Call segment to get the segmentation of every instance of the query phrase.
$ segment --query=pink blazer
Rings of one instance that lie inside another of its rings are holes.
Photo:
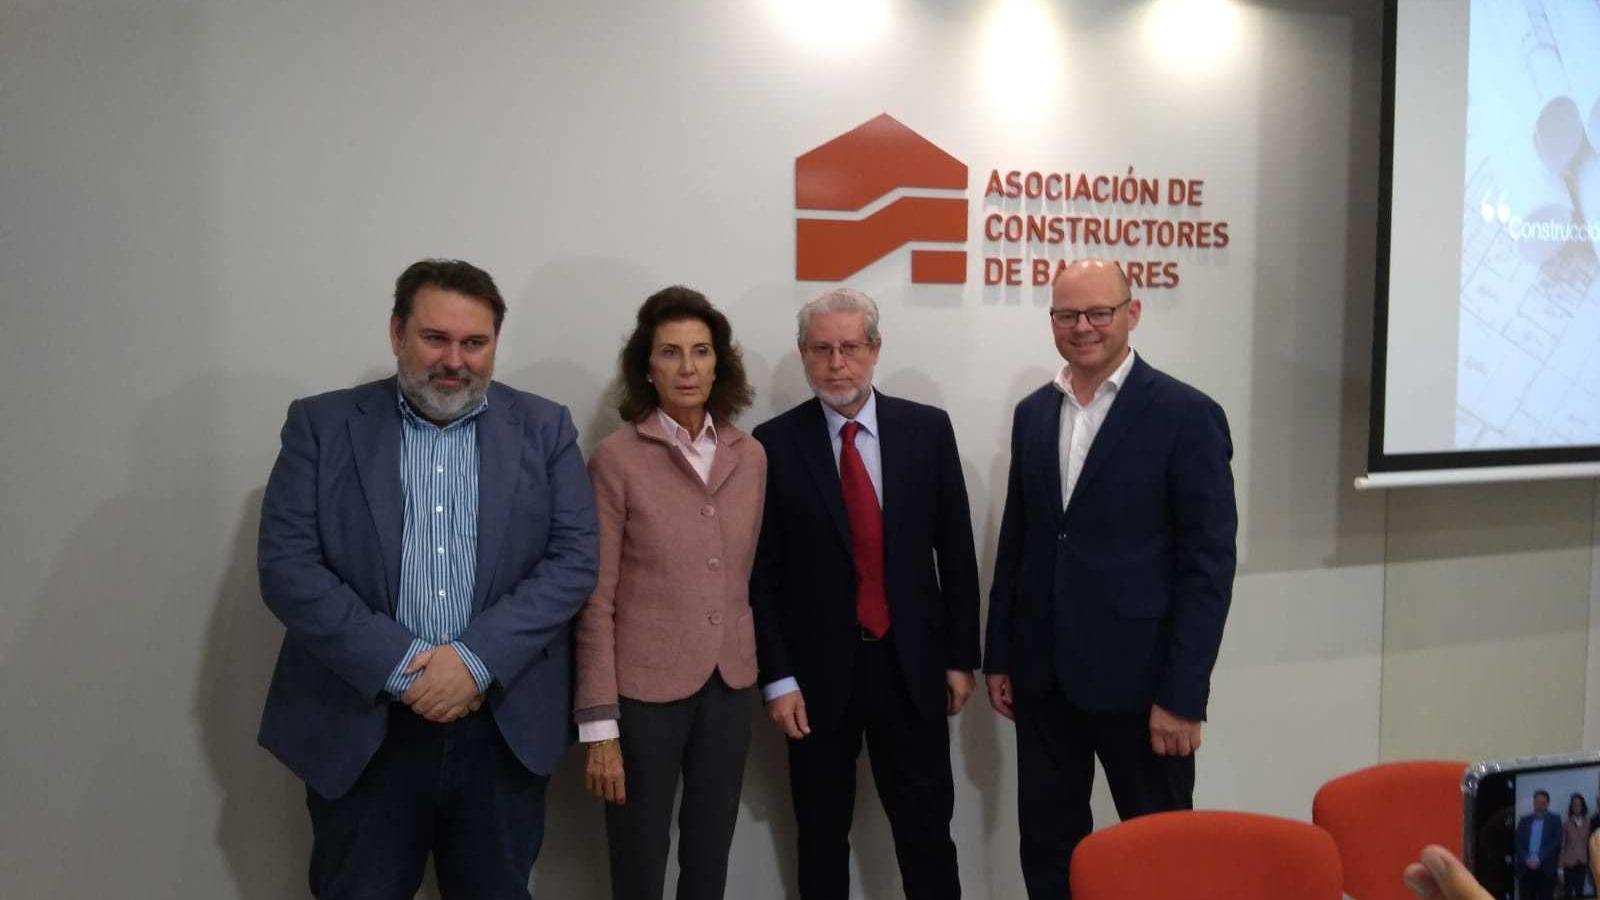
[[[618,696],[649,702],[669,702],[694,694],[716,670],[731,688],[750,687],[756,680],[755,640],[748,585],[765,498],[766,456],[761,444],[728,423],[716,422],[717,448],[708,482],[704,483],[668,436],[653,409],[638,421],[615,431],[600,442],[589,463],[600,527],[599,583],[578,617],[575,719],[580,722],[618,718]]]

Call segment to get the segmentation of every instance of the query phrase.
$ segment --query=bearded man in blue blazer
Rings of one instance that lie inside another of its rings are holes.
[[[445,897],[528,898],[528,878],[542,839],[546,779],[570,740],[571,660],[569,623],[596,583],[598,534],[593,499],[571,417],[556,403],[490,381],[505,303],[489,274],[463,261],[424,259],[398,278],[389,330],[398,376],[292,402],[263,501],[257,557],[262,598],[287,628],[266,703],[259,741],[305,781],[313,831],[310,884],[316,898],[413,898],[431,852]]]
[[[1094,828],[1089,804],[1094,758],[1099,757],[1121,818],[1192,807],[1194,764],[1235,573],[1236,504],[1230,467],[1232,446],[1225,414],[1209,396],[1149,366],[1128,344],[1142,309],[1121,269],[1111,262],[1085,259],[1064,268],[1053,283],[1050,313],[1055,344],[1066,363],[1058,377],[1021,401],[1015,410],[1007,491],[990,599],[984,667],[990,703],[1017,726],[1020,852],[1030,898],[1070,897],[1068,864],[1076,844]]]

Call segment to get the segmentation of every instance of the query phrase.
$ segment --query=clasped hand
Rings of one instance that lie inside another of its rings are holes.
[[[475,679],[452,645],[448,644],[420,651],[406,668],[406,674],[421,672],[400,699],[416,713],[429,721],[442,723],[451,722],[479,709],[483,702],[483,694],[479,692]]]

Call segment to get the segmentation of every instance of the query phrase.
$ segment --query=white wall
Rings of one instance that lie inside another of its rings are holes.
[[[1210,209],[1232,223],[1228,250],[1182,257],[1182,287],[1149,294],[1135,344],[1151,361],[1214,394],[1233,421],[1241,514],[1241,567],[1199,773],[1199,803],[1304,816],[1323,779],[1378,759],[1384,616],[1384,500],[1350,491],[1364,460],[1377,161],[1378,23],[1369,3],[1310,0],[1228,6],[1217,41],[1152,42],[1161,4],[1082,0],[1042,5],[1043,27],[1002,17],[1003,3],[854,2],[837,23],[792,18],[786,3],[7,3],[0,10],[0,371],[6,375],[0,606],[0,896],[281,897],[302,893],[309,838],[300,785],[254,744],[255,726],[280,631],[255,592],[253,546],[260,495],[289,399],[387,373],[386,294],[397,271],[420,255],[462,255],[490,269],[510,301],[498,376],[571,405],[589,446],[616,424],[598,399],[635,306],[649,291],[676,281],[702,288],[731,315],[760,395],[750,425],[806,396],[792,342],[792,309],[819,286],[793,281],[793,158],[878,113],[888,111],[972,166],[975,234],[987,166],[1205,177]],[[957,424],[985,571],[997,536],[1010,405],[1057,367],[1039,297],[982,288],[911,288],[901,252],[852,279],[884,305],[883,389],[948,407]],[[964,885],[972,898],[1018,897],[1012,731],[979,703],[955,723],[956,827]],[[781,740],[761,726],[750,760],[728,896],[779,897],[795,879]],[[607,886],[600,810],[580,792],[575,753],[555,778],[538,886],[545,897],[602,897]],[[888,832],[871,790],[862,790],[856,845],[861,896],[898,896]]]

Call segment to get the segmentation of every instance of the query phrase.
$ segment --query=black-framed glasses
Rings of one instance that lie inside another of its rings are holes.
[[[1076,326],[1080,317],[1086,318],[1092,326],[1103,327],[1111,323],[1117,311],[1131,302],[1133,298],[1129,297],[1117,305],[1108,307],[1097,307],[1084,310],[1060,309],[1051,309],[1049,313],[1052,323],[1058,327],[1071,328]]]
[[[803,345],[803,350],[805,354],[817,360],[831,359],[836,350],[845,360],[854,360],[874,344],[870,342],[847,341],[836,344],[821,342],[808,343]]]

